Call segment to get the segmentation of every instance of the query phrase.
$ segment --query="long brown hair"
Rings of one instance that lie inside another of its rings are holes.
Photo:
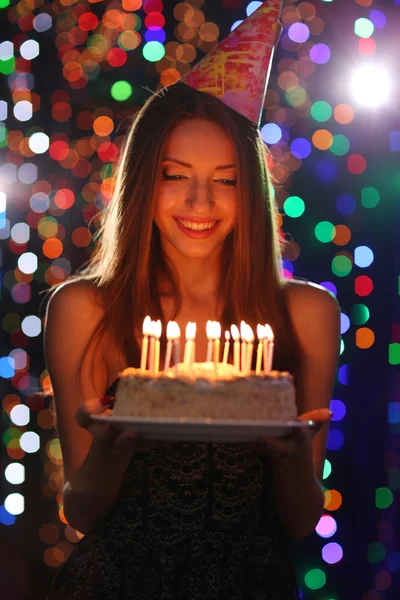
[[[223,309],[219,319],[224,330],[244,319],[255,330],[257,323],[270,323],[275,335],[275,355],[274,368],[295,372],[299,354],[297,341],[292,328],[285,301],[285,282],[280,275],[281,252],[277,228],[271,181],[267,166],[266,149],[256,126],[209,94],[197,91],[182,83],[178,83],[170,87],[162,89],[149,98],[138,114],[126,138],[118,170],[115,193],[109,206],[101,216],[101,224],[95,237],[96,249],[89,264],[71,278],[91,280],[103,291],[106,299],[104,316],[90,343],[103,333],[111,333],[129,366],[138,366],[140,358],[140,340],[133,338],[134,329],[139,329],[146,314],[162,321],[164,333],[166,326],[162,312],[157,284],[159,271],[162,270],[170,281],[175,303],[175,317],[181,305],[177,275],[166,261],[161,248],[159,232],[153,220],[155,210],[157,182],[161,176],[161,161],[167,136],[179,122],[196,118],[206,118],[220,124],[232,138],[238,161],[238,189],[239,205],[235,228],[225,241],[223,250],[220,289]],[[161,347],[166,346],[164,334]]]

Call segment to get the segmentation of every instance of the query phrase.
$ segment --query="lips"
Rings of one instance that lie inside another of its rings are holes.
[[[181,217],[173,217],[176,223],[178,228],[189,237],[196,239],[203,239],[211,236],[215,232],[219,225],[223,221],[213,219],[195,218],[191,217],[190,219]],[[184,223],[193,223],[200,224],[215,223],[212,227],[205,229],[198,230],[185,227]]]

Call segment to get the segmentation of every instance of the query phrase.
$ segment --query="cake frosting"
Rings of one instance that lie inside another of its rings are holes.
[[[117,416],[124,416],[141,418],[206,419],[251,421],[292,420],[297,417],[297,410],[294,387],[291,374],[287,372],[270,371],[267,375],[250,373],[245,375],[231,364],[206,362],[189,365],[180,363],[166,372],[157,374],[129,367],[120,373],[116,390],[113,414]]]

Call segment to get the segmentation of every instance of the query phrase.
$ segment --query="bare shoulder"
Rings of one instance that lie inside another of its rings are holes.
[[[292,320],[302,320],[307,317],[315,317],[319,314],[323,317],[325,316],[340,317],[340,305],[336,297],[324,287],[309,281],[292,279],[285,282],[284,289],[288,307]]]
[[[326,288],[311,282],[299,280],[289,280],[285,285],[285,295],[288,309],[291,320],[301,346],[306,353],[325,346],[336,348],[340,340],[340,315],[341,311],[339,302]]]
[[[95,284],[88,280],[79,279],[68,281],[58,287],[52,294],[49,302],[47,306],[47,312],[56,310],[67,311],[76,310],[79,306],[79,310],[91,314],[93,310],[96,314],[103,311],[103,298],[101,290]]]

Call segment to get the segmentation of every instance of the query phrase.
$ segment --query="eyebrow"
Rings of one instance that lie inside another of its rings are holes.
[[[162,160],[176,163],[185,167],[192,168],[192,165],[183,161],[169,157],[163,157]],[[219,165],[215,167],[215,170],[222,170],[232,168],[236,168],[236,164],[229,164],[225,165]]]

